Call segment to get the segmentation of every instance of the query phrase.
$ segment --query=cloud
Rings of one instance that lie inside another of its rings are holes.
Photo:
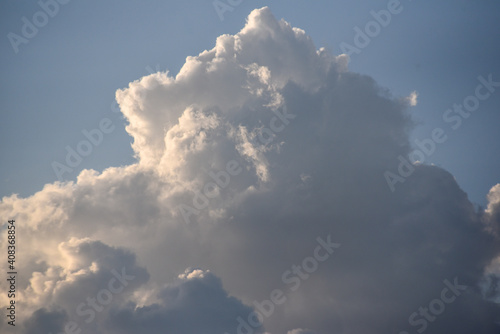
[[[305,329],[295,329],[293,330],[288,332],[287,334],[316,334],[315,332]]]
[[[413,107],[417,105],[418,93],[416,91],[412,91],[410,95],[405,98],[408,104]]]
[[[123,308],[114,310],[107,321],[106,327],[109,328],[109,333],[129,333],[133,334],[142,332],[155,333],[203,333],[212,334],[236,331],[238,325],[237,318],[244,314],[252,313],[252,309],[244,305],[234,297],[230,297],[223,289],[220,279],[207,271],[187,269],[185,273],[179,276],[180,280],[173,284],[169,284],[159,292],[159,303],[138,307],[134,304],[130,304]],[[259,329],[253,333],[262,333]]]
[[[499,233],[500,211],[500,183],[492,187],[487,197],[488,201],[489,202],[483,218],[488,231],[498,237]]]
[[[108,168],[101,173],[84,169],[75,182],[49,184],[29,198],[4,197],[0,203],[0,215],[16,220],[23,244],[19,248],[19,272],[24,273],[19,284],[28,334],[38,327],[59,332],[71,320],[95,333],[158,333],[167,330],[174,333],[238,333],[239,317],[246,320],[255,305],[269,299],[273,291],[279,289],[287,300],[264,319],[264,329],[272,334],[290,333],[366,333],[413,332],[426,324],[427,333],[496,333],[499,310],[494,285],[499,254],[498,239],[498,185],[491,189],[486,212],[477,212],[451,174],[435,166],[417,165],[413,174],[394,193],[389,190],[382,174],[412,150],[408,137],[414,125],[407,109],[416,103],[416,92],[407,97],[394,97],[370,77],[347,71],[348,56],[334,56],[316,47],[308,35],[283,20],[277,21],[267,7],[252,12],[240,33],[218,37],[214,48],[189,58],[175,77],[164,71],[148,75],[117,91],[116,98],[126,119],[138,162],[129,166]],[[281,275],[314,253],[317,238],[329,236],[343,246],[313,274],[300,273],[300,287],[295,290]],[[112,300],[89,324],[76,313],[76,307],[90,298],[110,296],[103,290],[122,268],[136,278],[119,294],[111,294]],[[432,321],[417,312],[440,296],[445,280],[455,280],[469,288]],[[408,321],[415,311],[418,326]],[[7,305],[6,296],[1,296],[0,304]]]
[[[107,312],[107,304],[119,305],[130,298],[135,290],[149,280],[149,275],[145,269],[137,266],[134,255],[125,250],[107,246],[99,241],[72,238],[67,242],[62,242],[57,249],[61,255],[59,264],[49,265],[44,263],[44,270],[38,271],[33,271],[26,287],[17,293],[17,302],[24,304],[21,313],[33,312],[24,325],[25,333],[55,332],[62,332],[68,323],[83,324],[92,323],[98,319],[102,319]]]

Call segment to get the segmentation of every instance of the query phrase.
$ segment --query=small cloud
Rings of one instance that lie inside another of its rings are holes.
[[[316,333],[308,329],[295,329],[291,331],[290,332],[289,330],[287,334],[316,334]]]
[[[414,91],[412,92],[411,92],[409,96],[405,97],[405,100],[409,106],[413,107],[417,105],[418,101],[418,92]]]
[[[181,279],[185,280],[189,280],[199,278],[204,278],[205,274],[209,272],[210,271],[204,271],[199,269],[195,269],[187,268],[184,273],[178,276]]]

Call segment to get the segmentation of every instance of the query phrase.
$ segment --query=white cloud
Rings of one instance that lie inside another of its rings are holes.
[[[405,98],[405,99],[410,106],[412,106],[412,107],[417,105],[418,93],[416,91],[412,91],[410,95]]]

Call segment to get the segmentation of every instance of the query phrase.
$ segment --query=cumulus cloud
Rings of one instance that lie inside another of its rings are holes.
[[[119,305],[132,296],[134,291],[148,280],[149,276],[146,270],[136,265],[135,256],[128,251],[108,246],[99,241],[73,238],[60,244],[58,250],[61,256],[57,264],[46,263],[44,270],[33,272],[26,287],[17,293],[17,299],[23,306],[21,313],[33,312],[24,326],[27,333],[54,332],[62,332],[67,324],[77,320],[81,323],[92,323],[98,319],[102,319],[109,304]]]
[[[242,315],[251,313],[253,309],[244,305],[234,297],[230,297],[222,287],[221,280],[208,271],[187,269],[185,273],[179,276],[179,282],[167,285],[159,293],[160,302],[138,308],[133,302],[123,308],[115,309],[108,319],[106,327],[110,333],[132,334],[145,332],[150,333],[199,333],[216,334],[233,331],[236,327],[236,319]],[[261,333],[261,329],[255,328],[253,333]]]
[[[451,174],[435,166],[417,165],[413,174],[392,193],[382,174],[397,167],[399,155],[407,156],[412,148],[408,140],[413,124],[407,109],[417,103],[416,92],[407,97],[394,97],[371,78],[348,71],[348,56],[335,56],[316,46],[304,31],[274,18],[268,7],[252,11],[243,29],[237,34],[219,36],[213,49],[188,58],[176,76],[163,71],[146,76],[117,91],[116,98],[125,117],[138,162],[130,166],[109,168],[102,172],[83,170],[76,182],[53,183],[28,198],[4,197],[0,203],[1,216],[16,219],[24,246],[19,248],[19,271],[24,273],[19,286],[24,305],[25,333],[33,333],[37,327],[60,332],[71,320],[88,331],[98,333],[236,333],[253,311],[260,312],[264,326],[250,330],[277,334],[368,333],[413,332],[426,326],[426,333],[498,333],[498,308],[495,285],[498,263],[499,185],[493,188],[488,197],[490,203],[485,212],[477,212]],[[76,309],[89,298],[108,298],[109,283],[122,269],[134,279],[119,293],[111,292],[112,301],[89,322],[90,310],[81,318]],[[419,312],[441,297],[445,282],[468,287],[431,320]],[[316,252],[318,236],[343,245],[309,273],[300,269]],[[278,289],[282,294],[271,313],[257,307],[270,304]]]

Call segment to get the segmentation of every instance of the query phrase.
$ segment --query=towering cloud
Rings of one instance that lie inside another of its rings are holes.
[[[0,216],[16,220],[19,232],[19,272],[23,272],[19,297],[23,307],[19,311],[25,333],[85,331],[95,333],[230,333],[314,334],[339,333],[498,333],[499,310],[496,284],[499,274],[500,185],[494,186],[488,196],[489,205],[484,212],[477,212],[451,174],[435,166],[415,165],[413,173],[391,193],[383,172],[397,168],[400,156],[407,156],[412,149],[408,138],[413,125],[407,110],[417,103],[417,94],[410,91],[408,97],[394,97],[371,78],[348,71],[348,56],[334,56],[316,47],[304,31],[274,18],[268,7],[253,11],[239,34],[219,36],[213,49],[188,58],[176,77],[160,72],[139,79],[115,94],[126,119],[138,162],[129,166],[108,168],[101,173],[85,169],[75,182],[49,184],[29,198],[5,197],[0,203]],[[8,302],[2,294],[0,304]]]

